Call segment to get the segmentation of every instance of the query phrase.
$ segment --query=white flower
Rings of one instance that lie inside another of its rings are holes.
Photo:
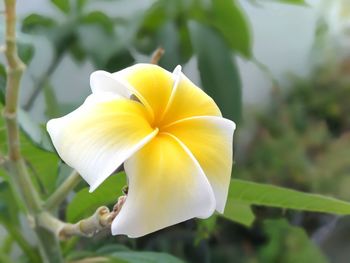
[[[57,152],[66,163],[77,170],[90,186],[90,192],[95,189],[123,163],[128,179],[129,190],[126,201],[112,225],[112,234],[125,234],[131,237],[138,237],[194,217],[207,218],[216,210],[222,213],[226,202],[232,167],[232,140],[235,124],[231,121],[222,117],[220,111],[213,100],[181,73],[180,65],[171,73],[158,66],[149,64],[138,64],[113,74],[102,71],[96,71],[91,76],[91,85],[92,93],[80,107],[68,115],[48,121],[47,128]]]

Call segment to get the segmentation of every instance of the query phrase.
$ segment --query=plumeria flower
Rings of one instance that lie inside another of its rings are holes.
[[[234,122],[223,118],[215,102],[183,74],[179,65],[172,73],[158,66],[150,64],[138,64],[112,74],[102,71],[93,72],[90,79],[92,93],[80,107],[68,115],[48,121],[47,128],[57,152],[66,163],[78,171],[90,186],[90,191],[94,190],[123,163],[128,180],[128,194],[125,202],[111,226],[112,234],[125,234],[131,237],[138,237],[195,217],[207,218],[216,210],[223,213],[227,197],[232,165],[232,139],[235,127]]]

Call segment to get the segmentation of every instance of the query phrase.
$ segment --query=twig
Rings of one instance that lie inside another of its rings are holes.
[[[80,236],[91,237],[110,226],[113,220],[119,213],[121,208],[126,200],[126,196],[120,196],[117,203],[111,212],[106,206],[99,207],[93,215],[74,224],[65,223],[62,228],[58,231],[58,235],[61,240],[65,240],[75,235]]]
[[[19,130],[17,118],[18,99],[21,79],[25,66],[18,56],[16,40],[16,0],[5,0],[6,28],[5,38],[6,44],[5,54],[8,66],[7,72],[6,103],[4,111],[4,117],[6,122],[8,147],[9,169],[11,175],[17,191],[21,193],[22,198],[26,208],[31,215],[36,219],[37,215],[41,212],[42,207],[40,198],[29,176],[27,168],[21,155],[20,149]],[[63,262],[63,260],[57,239],[52,233],[44,232],[39,227],[35,226],[34,230],[38,238],[39,248],[42,258],[44,262],[53,262],[58,263]]]
[[[5,0],[6,20],[6,48],[5,53],[8,65],[7,74],[6,103],[4,111],[4,119],[5,117],[8,138],[9,162],[10,169],[22,193],[24,201],[26,202],[28,208],[32,213],[40,209],[40,199],[31,181],[20,152],[19,129],[17,119],[17,112],[18,98],[21,79],[25,66],[18,56],[17,52],[15,28],[16,17],[15,8],[16,0]]]
[[[110,227],[113,220],[119,213],[121,208],[126,200],[126,196],[124,195],[119,198],[117,203],[111,212],[108,207],[104,206],[99,207],[92,216],[81,220],[74,224],[64,222],[58,219],[51,214],[45,211],[40,214],[37,218],[38,227],[42,227],[51,232],[55,234],[55,236],[62,240],[66,240],[74,236],[78,236],[91,237],[103,230]]]
[[[158,47],[153,53],[151,57],[151,64],[153,64],[157,65],[159,62],[159,61],[163,55],[164,55],[165,51],[162,47]]]
[[[76,187],[81,180],[81,178],[77,171],[73,170],[71,174],[68,177],[57,189],[48,199],[44,205],[45,209],[52,210],[60,205],[65,199],[69,193],[71,191]]]

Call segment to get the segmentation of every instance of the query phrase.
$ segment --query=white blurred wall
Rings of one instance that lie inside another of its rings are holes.
[[[250,21],[254,41],[253,50],[257,60],[268,66],[275,78],[282,82],[287,72],[299,74],[307,74],[309,66],[309,52],[312,46],[317,12],[316,6],[319,0],[309,0],[309,6],[305,7],[274,3],[262,0],[256,2],[265,3],[258,6],[247,0],[239,0]],[[55,87],[59,98],[69,102],[81,101],[89,92],[89,75],[93,70],[92,64],[88,63],[77,65],[67,56],[55,73],[52,83]],[[243,97],[245,104],[261,105],[268,99],[271,82],[267,75],[263,72],[252,62],[240,59],[238,61],[243,83]],[[51,58],[50,45],[44,38],[22,36],[28,41],[34,41],[36,46],[36,55],[24,79],[26,86],[23,90],[23,99],[30,90],[33,77],[38,76],[47,66]],[[117,1],[96,1],[93,7],[103,10],[111,15],[119,15],[128,16],[139,10],[149,7],[153,1],[147,0],[121,0]],[[59,13],[52,6],[49,0],[18,0],[18,13],[21,18],[33,12],[59,17]],[[195,82],[199,82],[195,63],[192,62],[184,69],[193,76]],[[37,103],[34,111],[39,119],[43,111],[41,103]]]

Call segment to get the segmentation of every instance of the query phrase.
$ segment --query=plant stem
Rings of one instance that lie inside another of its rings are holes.
[[[6,28],[6,46],[5,55],[8,63],[7,76],[6,99],[6,103],[4,111],[4,115],[6,123],[9,155],[9,168],[13,181],[21,195],[26,208],[36,221],[38,216],[41,212],[42,205],[39,196],[30,179],[27,168],[21,155],[20,149],[19,130],[17,118],[18,98],[21,79],[25,66],[18,56],[16,40],[16,0],[5,0]],[[39,243],[39,248],[44,262],[55,262],[59,263],[63,261],[58,241],[54,234],[48,231],[43,232],[40,226],[36,226],[34,229],[37,235]]]
[[[164,55],[165,51],[162,47],[158,47],[153,53],[151,57],[151,59],[150,63],[153,64],[158,65],[159,61],[162,57]]]
[[[55,234],[62,240],[66,240],[74,236],[92,237],[99,232],[107,228],[110,228],[111,224],[114,219],[119,213],[126,200],[126,195],[124,195],[119,197],[117,204],[116,203],[111,212],[108,207],[104,206],[99,207],[92,216],[81,220],[74,224],[64,222],[58,219],[51,214],[47,212],[42,212],[38,217],[38,224],[42,226],[48,231]]]
[[[69,193],[71,191],[76,187],[81,180],[81,178],[77,171],[73,170],[71,174],[69,176],[57,189],[48,199],[45,204],[44,207],[49,210],[52,210],[59,206],[65,199]]]

